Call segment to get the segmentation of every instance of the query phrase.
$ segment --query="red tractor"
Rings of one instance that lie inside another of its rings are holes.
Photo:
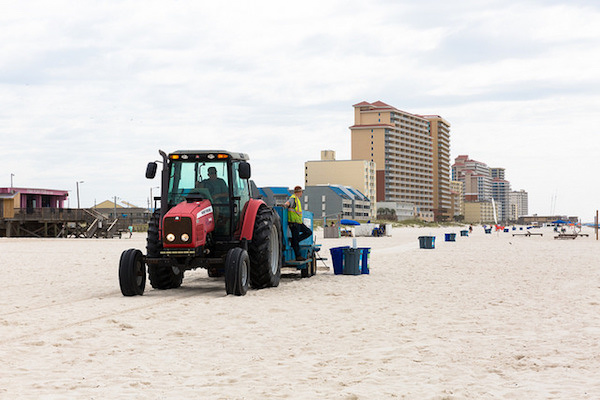
[[[146,265],[151,286],[156,289],[168,289],[180,287],[185,270],[206,268],[210,277],[224,276],[227,294],[245,295],[249,286],[256,289],[278,286],[280,280],[283,254],[282,247],[282,230],[279,215],[261,200],[251,198],[249,179],[251,174],[248,154],[220,151],[177,151],[168,155],[161,150],[162,170],[160,208],[153,213],[148,229],[146,256],[139,249],[129,249],[122,253],[119,266],[119,281],[122,294],[126,296],[142,295],[145,289],[146,275]],[[147,165],[146,177],[153,180],[157,171],[157,162],[152,162]]]

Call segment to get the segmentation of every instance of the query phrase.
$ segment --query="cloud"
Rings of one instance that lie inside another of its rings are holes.
[[[74,190],[74,181],[85,180],[80,195],[85,206],[115,195],[134,203],[145,205],[152,184],[143,177],[146,162],[157,159],[157,150],[220,148],[250,153],[254,177],[259,185],[302,185],[304,161],[318,159],[323,148],[337,150],[338,159],[350,158],[350,125],[354,124],[352,103],[380,100],[412,113],[441,115],[452,123],[452,154],[470,154],[473,158],[507,168],[507,175],[536,198],[535,192],[544,193],[542,169],[568,181],[561,171],[576,172],[572,164],[556,167],[556,158],[547,154],[559,146],[579,155],[587,168],[597,138],[586,127],[597,123],[599,79],[597,73],[600,28],[589,22],[597,19],[600,8],[594,1],[474,1],[448,2],[346,1],[289,3],[261,0],[254,2],[133,1],[81,2],[58,0],[51,5],[40,1],[10,4],[0,16],[0,58],[0,130],[2,153],[0,183],[14,173],[18,185]],[[577,210],[590,210],[592,201],[572,200]],[[576,136],[562,144],[565,133]],[[533,151],[542,143],[548,150]],[[529,207],[535,210],[537,199]]]

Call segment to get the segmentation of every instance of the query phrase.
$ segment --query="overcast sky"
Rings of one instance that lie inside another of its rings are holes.
[[[144,178],[146,162],[158,159],[158,149],[222,149],[245,152],[251,156],[253,178],[259,186],[293,186],[304,183],[304,161],[319,159],[321,149],[335,149],[338,159],[349,159],[353,104],[379,100],[414,114],[439,114],[451,123],[451,158],[465,154],[492,167],[504,167],[512,189],[529,191],[529,213],[577,215],[590,222],[600,206],[599,159],[600,138],[600,2],[593,0],[493,0],[451,1],[439,0],[301,1],[24,1],[4,5],[0,14],[0,187],[9,186],[12,173],[14,186],[70,190],[70,206],[76,206],[76,181],[80,183],[81,206],[88,207],[116,196],[135,205],[147,206],[150,188],[160,183]]]

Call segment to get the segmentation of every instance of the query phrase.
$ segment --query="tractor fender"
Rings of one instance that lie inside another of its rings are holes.
[[[252,240],[255,222],[256,217],[258,210],[261,205],[267,205],[264,201],[257,199],[250,199],[244,207],[243,214],[243,219],[242,228],[240,234],[240,240],[246,239],[247,240]]]

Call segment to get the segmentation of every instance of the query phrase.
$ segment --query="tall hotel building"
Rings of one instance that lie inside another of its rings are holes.
[[[439,220],[438,215],[453,218],[454,214],[451,197],[452,190],[450,176],[451,176],[450,163],[450,124],[440,116],[434,115],[424,115],[423,117],[429,120],[433,149],[433,195],[434,213]]]
[[[490,168],[484,163],[474,160],[469,159],[468,155],[460,155],[455,159],[455,163],[452,167],[452,180],[459,181],[464,183],[464,197],[465,201],[489,201],[492,197],[492,178]]]
[[[376,163],[376,201],[412,203],[419,212],[437,212],[436,218],[443,214],[450,215],[449,136],[449,123],[438,116],[421,116],[402,111],[379,101],[374,103],[362,102],[354,105],[354,125],[350,127],[351,133],[351,159],[356,160],[366,160]]]
[[[510,182],[505,179],[505,168],[491,168],[492,184],[492,197],[498,204],[498,219],[502,221],[510,221],[510,214],[509,195],[511,191],[510,188]]]
[[[509,210],[511,220],[516,221],[519,217],[528,215],[528,193],[524,190],[517,191],[511,191],[509,194]]]

